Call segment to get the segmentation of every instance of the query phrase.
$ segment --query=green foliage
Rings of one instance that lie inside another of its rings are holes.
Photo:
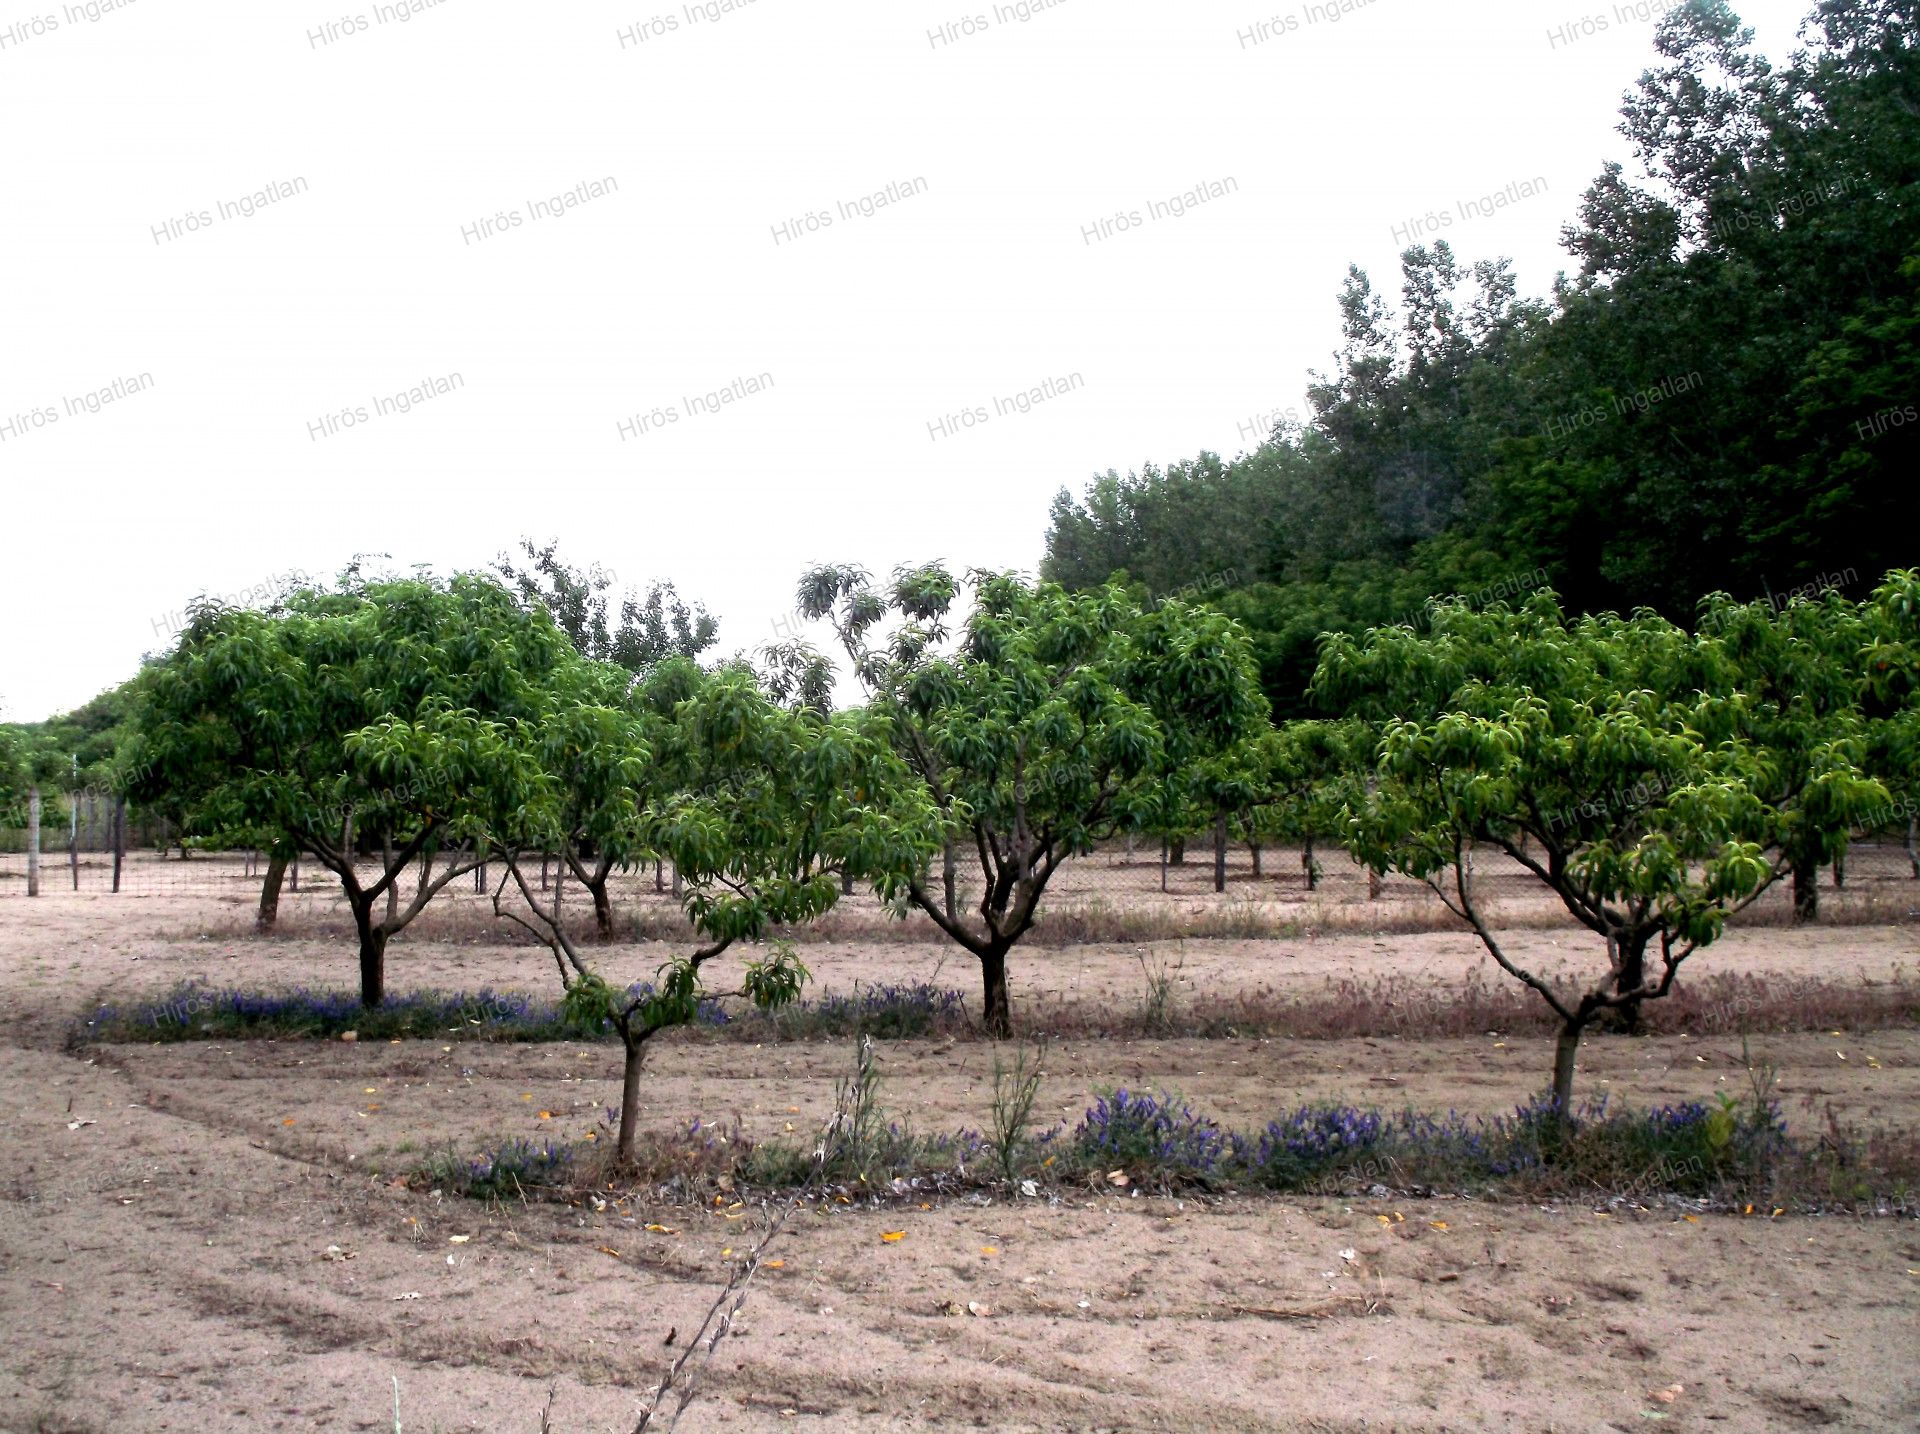
[[[1339,298],[1343,340],[1332,372],[1313,377],[1305,423],[1285,423],[1248,453],[1096,477],[1078,499],[1063,491],[1054,506],[1042,574],[1079,590],[1121,576],[1163,595],[1196,584],[1249,630],[1268,696],[1281,716],[1302,716],[1319,633],[1417,621],[1429,596],[1460,594],[1478,607],[1553,583],[1572,612],[1653,610],[1684,622],[1710,592],[1751,600],[1815,586],[1858,592],[1876,573],[1915,562],[1914,473],[1920,454],[1920,53],[1910,4],[1820,0],[1803,29],[1804,50],[1777,67],[1758,58],[1732,10],[1718,2],[1674,7],[1656,31],[1660,58],[1626,97],[1621,129],[1644,180],[1612,161],[1588,189],[1563,241],[1580,268],[1544,304],[1518,298],[1505,262],[1466,264],[1444,242],[1405,251],[1397,307],[1351,268]]]
[[[1837,598],[1784,610],[1712,603],[1697,637],[1648,612],[1567,619],[1551,594],[1539,594],[1517,611],[1443,605],[1426,634],[1405,626],[1327,639],[1315,687],[1323,701],[1383,721],[1374,789],[1351,804],[1347,841],[1363,862],[1428,881],[1475,928],[1498,963],[1545,998],[1574,1040],[1596,1012],[1666,995],[1686,956],[1720,936],[1727,914],[1762,891],[1809,850],[1830,850],[1885,791],[1859,771],[1855,692],[1858,612]],[[1572,917],[1606,941],[1605,976],[1585,989],[1558,988],[1509,961],[1475,905],[1472,873],[1476,847],[1502,850],[1556,892]],[[1657,941],[1659,970],[1649,973],[1642,958]]]
[[[717,641],[717,622],[698,604],[686,605],[670,583],[655,582],[642,596],[623,591],[616,611],[610,604],[614,578],[596,564],[584,569],[573,568],[558,556],[555,542],[538,548],[531,539],[522,538],[520,565],[502,553],[493,568],[527,606],[544,608],[584,658],[611,664],[629,673],[645,673],[671,657],[695,659]]]
[[[448,582],[419,578],[296,593],[280,615],[211,607],[196,608],[175,652],[151,675],[139,711],[135,797],[184,800],[194,830],[249,825],[283,832],[334,870],[343,865],[342,836],[346,817],[415,850],[466,840],[527,801],[537,766],[518,735],[523,724],[546,715],[557,674],[576,659],[545,613],[528,614],[487,578],[459,576]]]
[[[1149,608],[1116,584],[1082,594],[1000,573],[975,572],[968,581],[973,606],[957,632],[948,623],[964,585],[940,567],[902,568],[883,592],[858,569],[826,567],[805,574],[798,589],[801,613],[831,620],[869,696],[861,727],[885,742],[910,774],[910,790],[965,861],[978,863],[983,897],[975,919],[947,913],[922,866],[891,865],[875,883],[883,896],[917,906],[984,964],[988,1026],[1006,1029],[1003,955],[1032,926],[1045,886],[1062,861],[1110,835],[1159,819],[1210,771],[1224,771],[1234,751],[1265,725],[1266,711],[1244,636],[1233,622],[1210,610],[1172,601]]]

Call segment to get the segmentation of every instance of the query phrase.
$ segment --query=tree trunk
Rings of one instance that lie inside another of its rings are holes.
[[[1616,994],[1622,994],[1640,987],[1645,983],[1645,953],[1651,937],[1651,932],[1636,934],[1629,934],[1618,937],[1621,955],[1621,967],[1615,983]]]
[[[1223,812],[1216,817],[1214,836],[1214,889],[1218,894],[1226,890],[1228,830],[1228,816]]]
[[[1844,850],[1836,854],[1832,867],[1832,875],[1833,885],[1836,890],[1843,890],[1845,886],[1846,872],[1846,854]]]
[[[942,879],[943,883],[944,909],[949,922],[957,920],[957,870],[955,849],[952,841],[947,841],[944,846]]]
[[[1314,854],[1314,836],[1309,832],[1305,837],[1303,845],[1302,862],[1305,874],[1306,888],[1309,892],[1317,890],[1319,873]]]
[[[384,997],[384,954],[388,938],[387,929],[372,920],[370,898],[353,902],[353,912],[359,937],[359,960],[361,987],[361,1003],[364,1008],[373,1009],[382,1005]]]
[[[1262,847],[1260,842],[1250,842],[1250,850],[1252,874],[1256,880],[1262,876]]]
[[[1582,1030],[1580,1024],[1565,1024],[1556,1041],[1555,1062],[1552,1093],[1555,1106],[1562,1117],[1572,1110],[1572,1086]]]
[[[1168,860],[1170,865],[1184,865],[1186,859],[1185,838],[1171,839]]]
[[[386,921],[390,924],[398,918],[399,885],[397,876],[388,884],[386,895]],[[393,852],[390,829],[383,829],[381,847],[381,865],[383,877],[393,869]],[[348,817],[349,829],[352,817]],[[350,843],[347,850],[351,851]]]
[[[1368,900],[1375,900],[1379,898],[1383,887],[1383,882],[1380,874],[1369,866],[1368,871]]]
[[[1646,983],[1645,954],[1652,932],[1641,932],[1636,934],[1624,934],[1618,938],[1620,954],[1620,970],[1615,980],[1615,994],[1621,994],[1638,989]],[[1613,1019],[1619,1030],[1628,1034],[1637,1034],[1640,1030],[1641,1010],[1639,1001],[1613,1010]]]
[[[854,879],[851,872],[843,869],[841,876],[841,895],[849,897],[854,894]]]
[[[645,1048],[643,1043],[629,1039],[625,1043],[625,1051],[620,1122],[617,1143],[617,1156],[621,1164],[631,1166],[635,1159],[639,1102],[639,1087]]]
[[[1910,815],[1905,845],[1914,879],[1920,880],[1920,814]]]
[[[1012,1033],[1006,971],[1006,951],[990,951],[981,956],[984,988],[983,1024],[988,1034],[995,1039],[1009,1038]]]
[[[610,898],[607,888],[608,877],[607,873],[597,873],[583,881],[593,900],[597,932],[603,939],[612,938],[614,928]]]
[[[289,854],[286,849],[276,844],[270,854],[262,886],[255,926],[257,931],[268,931],[276,926],[278,902],[289,861]]]
[[[1793,920],[1795,924],[1817,921],[1818,909],[1817,867],[1812,861],[1795,861],[1792,866]]]

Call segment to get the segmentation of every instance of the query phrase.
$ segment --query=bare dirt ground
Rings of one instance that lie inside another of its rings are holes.
[[[353,951],[336,936],[253,941],[202,897],[107,900],[85,893],[0,905],[0,1116],[12,1136],[0,1178],[0,1428],[62,1430],[391,1429],[394,1378],[405,1430],[537,1430],[551,1388],[556,1432],[631,1429],[638,1397],[698,1321],[752,1235],[751,1212],[692,1208],[485,1206],[394,1186],[430,1149],[584,1133],[617,1094],[615,1051],[605,1046],[268,1042],[110,1047],[87,1061],[63,1053],[68,1024],[96,1001],[138,998],[192,977],[222,984],[351,986]],[[1116,1194],[1045,1200],[970,1199],[796,1216],[752,1290],[739,1341],[724,1344],[682,1429],[1324,1430],[1897,1429],[1920,1427],[1920,1226],[1910,1222],[1382,1198],[1173,1200]],[[1222,1121],[1250,1127],[1309,1098],[1490,1113],[1516,1104],[1544,1082],[1547,1042],[1493,1036],[1447,1041],[1064,1041],[1049,1052],[1040,1118],[1073,1121],[1099,1086],[1172,1086]],[[648,1061],[645,1122],[661,1129],[701,1116],[761,1136],[815,1127],[850,1059],[843,1043],[742,1044],[668,1037]],[[1261,985],[1312,994],[1331,980],[1412,974],[1441,991],[1486,959],[1470,936],[1355,934],[1312,939],[1159,943],[1185,995]],[[1920,1129],[1920,1032],[1892,1031],[1755,1037],[1752,1053],[1777,1065],[1787,1118],[1804,1133],[1827,1119]],[[1690,967],[1878,981],[1920,976],[1920,934],[1912,926],[1737,930]],[[1738,1039],[1598,1037],[1583,1054],[1579,1088],[1633,1103],[1702,1098],[1747,1081]],[[983,1043],[883,1043],[884,1100],[920,1130],[985,1124],[994,1052]],[[1039,1024],[1056,1003],[1138,1004],[1143,982],[1135,948],[1089,946],[1023,953],[1013,963],[1017,1019]],[[389,988],[551,987],[551,962],[532,947],[401,939],[390,954]],[[928,977],[972,992],[975,972],[928,942],[805,945],[817,988]],[[1569,931],[1515,930],[1515,950],[1544,966],[1593,958]],[[647,976],[666,947],[593,947],[611,973]]]

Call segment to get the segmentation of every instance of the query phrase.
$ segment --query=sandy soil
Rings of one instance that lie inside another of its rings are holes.
[[[396,1377],[405,1430],[537,1430],[550,1391],[555,1431],[631,1429],[640,1390],[698,1322],[754,1226],[746,1210],[485,1207],[394,1187],[427,1148],[587,1130],[617,1089],[607,1047],[298,1043],[111,1047],[90,1064],[61,1050],[68,1023],[93,1001],[150,994],[186,977],[254,984],[351,984],[353,955],[336,940],[197,940],[173,903],[112,904],[84,895],[0,907],[0,1117],[14,1137],[0,1180],[0,1428],[62,1430],[390,1429]],[[795,1217],[682,1429],[1324,1430],[1893,1429],[1920,1425],[1920,1227],[1909,1221],[1739,1217],[1398,1199],[1169,1201],[1114,1193],[1063,1202],[973,1200]],[[1250,1126],[1305,1098],[1496,1111],[1536,1090],[1550,1058],[1544,1042],[1491,1036],[1457,1041],[1070,1041],[1049,1053],[1042,1113],[1071,1119],[1100,1085],[1176,1085],[1209,1113]],[[850,1056],[840,1044],[747,1045],[667,1039],[649,1062],[646,1121],[737,1120],[751,1134],[810,1129]],[[1187,991],[1262,984],[1311,992],[1331,979],[1412,972],[1440,987],[1485,959],[1469,938],[1443,934],[1163,946]],[[1789,1120],[1920,1126],[1920,1032],[1766,1036],[1753,1052],[1777,1064]],[[1881,980],[1920,969],[1914,928],[1736,931],[1700,967]],[[1746,1082],[1737,1041],[1603,1037],[1587,1047],[1580,1086],[1634,1102],[1694,1098]],[[887,1103],[927,1131],[985,1122],[993,1051],[978,1043],[903,1042],[881,1048]],[[1057,1001],[1138,1002],[1142,979],[1133,949],[1067,948],[1015,960],[1014,985],[1029,1020]],[[543,985],[552,972],[531,949],[414,941],[393,950],[389,986]],[[974,973],[926,943],[805,947],[819,986],[930,977],[971,990]],[[1575,956],[1563,932],[1513,932],[1526,958],[1549,966]],[[628,946],[596,952],[616,972],[647,975],[662,949]]]

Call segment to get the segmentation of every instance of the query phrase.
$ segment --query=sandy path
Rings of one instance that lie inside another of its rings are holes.
[[[394,1188],[389,1179],[434,1146],[583,1131],[612,1096],[613,1053],[605,1047],[302,1043],[113,1047],[93,1065],[60,1053],[69,1020],[99,995],[122,1001],[190,978],[265,984],[350,983],[352,955],[335,940],[179,940],[174,917],[81,901],[8,910],[0,948],[0,1110],[11,1156],[0,1178],[0,1428],[72,1431],[389,1430],[395,1376],[407,1430],[535,1430],[551,1386],[556,1431],[630,1429],[638,1390],[699,1319],[751,1224],[714,1210],[478,1206]],[[748,1305],[743,1339],[724,1347],[683,1430],[1399,1430],[1644,1428],[1656,1412],[1674,1429],[1908,1429],[1920,1419],[1920,1288],[1920,1236],[1913,1221],[1727,1217],[1433,1201],[1169,1200],[1103,1194],[1055,1204],[979,1199],[797,1218]],[[1074,1117],[1096,1086],[1176,1084],[1207,1112],[1246,1126],[1304,1098],[1499,1111],[1540,1085],[1546,1043],[1489,1036],[1455,1041],[1061,1041],[1048,1056],[1043,1113]],[[649,1064],[647,1122],[737,1118],[752,1135],[808,1130],[850,1056],[843,1044],[746,1044],[668,1038]],[[1433,935],[1185,944],[1188,992],[1266,982],[1286,992],[1396,972],[1450,984],[1483,958],[1466,939]],[[1788,1117],[1810,1130],[1830,1103],[1853,1122],[1920,1126],[1920,1032],[1764,1037],[1754,1053],[1778,1064]],[[1639,1102],[1705,1097],[1746,1080],[1737,1041],[1604,1037],[1587,1048],[1580,1089]],[[1884,978],[1920,965],[1912,927],[1736,932],[1710,958],[1779,974]],[[985,1121],[992,1047],[920,1040],[882,1046],[887,1102],[926,1131]],[[1071,948],[1024,957],[1014,969],[1027,1020],[1054,1001],[1137,1002],[1141,977],[1131,949]],[[529,950],[420,941],[395,949],[392,985],[534,985],[552,978]],[[938,947],[808,945],[820,987],[933,975]],[[659,948],[624,947],[601,954],[643,975]],[[1552,932],[1515,933],[1529,959],[1556,960]],[[971,972],[948,961],[940,982],[970,987]]]

